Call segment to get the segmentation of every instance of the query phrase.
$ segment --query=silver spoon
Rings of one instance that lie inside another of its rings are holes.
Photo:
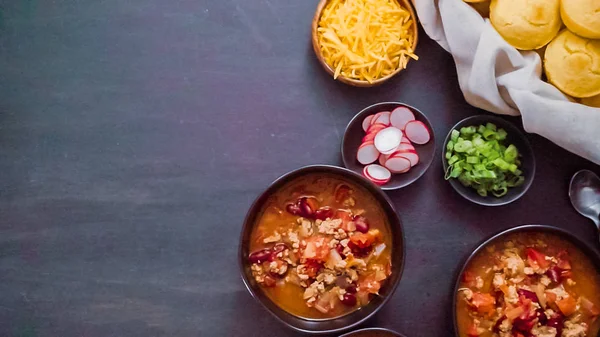
[[[600,179],[594,172],[587,170],[580,170],[574,174],[571,180],[569,190],[569,197],[574,208],[582,215],[590,219],[594,222],[600,233]]]

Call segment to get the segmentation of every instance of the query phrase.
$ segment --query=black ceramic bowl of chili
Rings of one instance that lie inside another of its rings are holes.
[[[455,333],[456,337],[540,336],[567,337],[596,337],[600,333],[600,255],[595,250],[566,230],[546,225],[522,225],[495,234],[481,243],[466,260],[457,274],[452,303]]]
[[[241,233],[238,257],[243,282],[250,293],[264,308],[278,320],[292,329],[306,333],[338,333],[356,326],[373,316],[390,298],[397,287],[403,272],[405,251],[402,224],[390,200],[378,187],[361,176],[349,170],[334,166],[317,165],[304,167],[286,174],[277,179],[257,198],[248,211]],[[333,269],[332,263],[336,265],[335,279],[326,280]],[[338,269],[339,263],[348,268]],[[388,261],[385,266],[378,261]],[[315,288],[315,296],[309,288]]]
[[[352,331],[338,337],[406,337],[392,330],[387,329],[383,328],[365,328],[360,330]]]

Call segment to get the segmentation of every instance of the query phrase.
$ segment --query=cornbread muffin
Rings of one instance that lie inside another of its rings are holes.
[[[600,40],[591,40],[580,37],[565,29],[547,46],[545,54],[544,63],[545,72],[549,82],[565,93],[574,97],[581,98],[594,96],[600,94]]]
[[[506,41],[517,49],[526,50],[532,50],[542,47],[551,41],[556,35],[560,29],[561,25],[560,12],[560,0],[492,0],[490,8],[490,19],[493,26]]]
[[[600,0],[562,0],[560,9],[562,20],[570,31],[580,36],[593,39],[600,39]]]
[[[476,0],[463,0],[466,2],[477,11],[481,16],[486,18],[489,17],[490,7],[490,1],[488,0],[482,0],[484,1]]]
[[[600,95],[595,95],[597,96],[594,96],[586,98],[582,98],[581,101],[582,104],[592,107],[600,108]]]

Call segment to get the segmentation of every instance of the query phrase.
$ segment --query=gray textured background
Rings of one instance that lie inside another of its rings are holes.
[[[417,51],[421,58],[399,76],[381,87],[366,89],[354,88],[332,81],[316,62],[310,44],[310,24],[317,1],[279,0],[214,0],[0,0],[0,336],[294,336],[252,300],[240,281],[236,258],[239,229],[248,206],[266,185],[281,174],[309,163],[341,164],[338,150],[345,124],[363,107],[380,101],[399,100],[418,107],[429,116],[438,137],[438,153],[445,134],[457,120],[480,111],[467,105],[459,91],[451,57],[422,33]],[[491,209],[473,205],[462,199],[443,181],[440,154],[424,177],[407,188],[390,193],[405,224],[408,256],[404,277],[392,301],[366,326],[386,326],[413,336],[450,336],[450,293],[457,265],[479,240],[499,230],[523,223],[546,223],[570,228],[579,236],[593,243],[594,227],[571,209],[565,192],[571,174],[580,168],[599,168],[537,136],[530,136],[538,161],[538,173],[529,194],[510,206]]]

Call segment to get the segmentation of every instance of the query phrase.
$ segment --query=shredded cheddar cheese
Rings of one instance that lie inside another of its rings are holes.
[[[414,38],[413,27],[415,23],[407,10],[400,6],[396,0],[332,0],[324,9],[320,18],[317,32],[319,44],[324,60],[334,71],[335,80],[341,75],[348,78],[372,82],[378,79],[388,76],[399,68],[405,69],[410,58],[419,60],[412,49]]]

